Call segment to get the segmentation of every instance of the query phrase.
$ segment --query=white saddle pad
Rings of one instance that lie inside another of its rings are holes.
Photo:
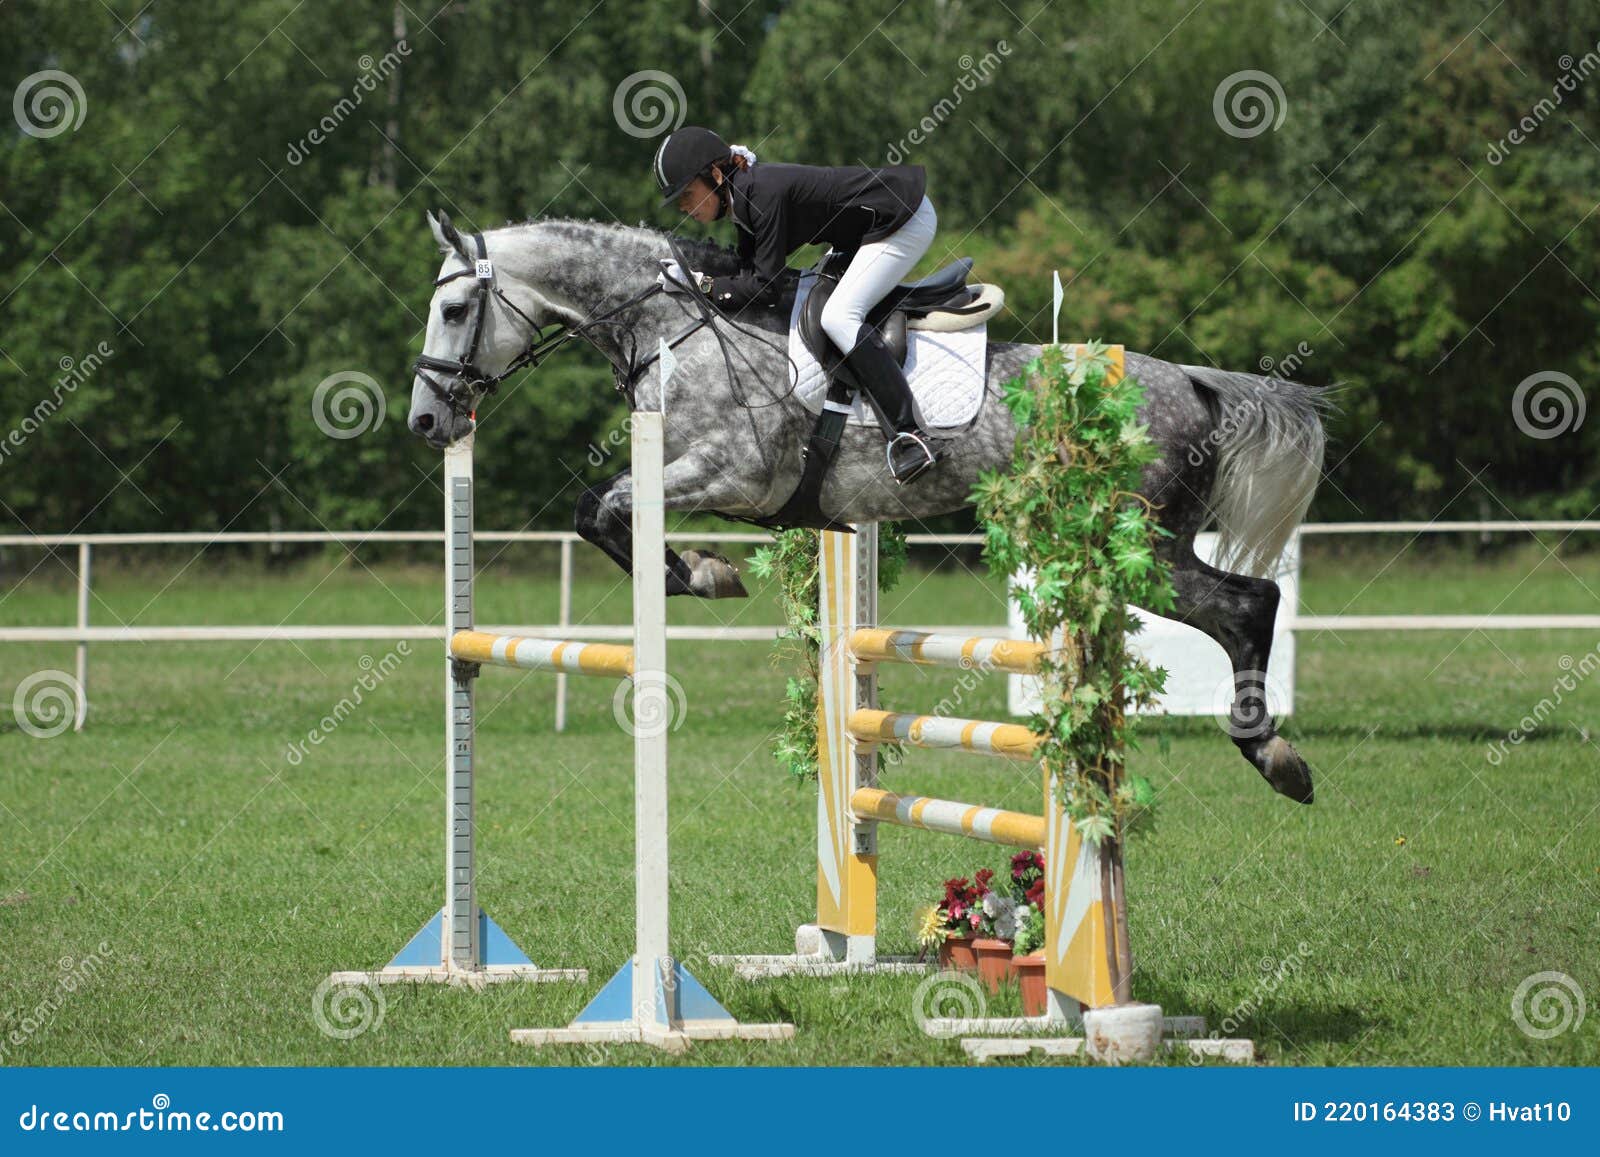
[[[986,358],[986,324],[953,333],[909,330],[905,370],[925,428],[932,434],[964,429],[977,417],[984,397]],[[825,373],[804,342],[798,326],[800,312],[816,276],[808,272],[802,275],[791,317],[788,347],[791,360],[791,382],[795,394],[812,413],[821,413],[828,385]],[[858,394],[846,423],[850,425],[876,426],[876,415]]]

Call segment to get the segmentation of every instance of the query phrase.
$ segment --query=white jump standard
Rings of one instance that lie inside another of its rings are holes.
[[[473,644],[476,639],[495,639],[473,631],[474,581],[472,435],[447,449],[444,456],[446,566],[445,570],[446,706],[445,729],[445,906],[381,969],[369,972],[336,972],[330,979],[335,984],[426,982],[477,985],[513,980],[530,982],[587,981],[587,969],[541,969],[482,909],[477,901],[474,742],[475,712],[474,682],[480,662],[498,663],[502,660],[480,653]],[[465,640],[470,646],[459,654],[457,647]],[[544,641],[522,640],[544,648]]]
[[[669,892],[667,738],[673,716],[666,671],[665,587],[661,566],[665,551],[663,483],[663,421],[660,413],[635,412],[632,416],[634,646],[631,657],[634,688],[636,908],[635,954],[567,1028],[513,1029],[512,1042],[536,1045],[606,1043],[642,1043],[679,1053],[693,1040],[780,1040],[793,1038],[791,1024],[740,1024],[670,955],[668,907]]]

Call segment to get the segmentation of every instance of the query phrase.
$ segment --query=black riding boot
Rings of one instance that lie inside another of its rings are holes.
[[[877,330],[864,323],[858,332],[856,345],[844,359],[844,363],[866,391],[891,436],[887,451],[889,470],[899,484],[909,484],[934,465],[938,456],[917,422],[911,390],[901,367]]]

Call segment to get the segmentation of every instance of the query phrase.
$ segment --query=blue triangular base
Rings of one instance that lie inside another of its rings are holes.
[[[665,1006],[665,994],[661,993],[656,1012],[658,1023],[665,1025],[675,1020],[726,1020],[731,1022],[735,1019],[681,963],[674,961],[673,973],[677,994],[677,1009],[675,1017]],[[573,1021],[574,1025],[590,1022],[614,1023],[631,1021],[633,1017],[633,978],[634,962],[630,958]]]
[[[441,967],[444,959],[442,942],[444,913],[442,909],[424,925],[390,962],[389,968],[412,967]],[[481,908],[478,913],[478,938],[481,957],[480,964],[484,966],[518,965],[533,967],[533,962]]]

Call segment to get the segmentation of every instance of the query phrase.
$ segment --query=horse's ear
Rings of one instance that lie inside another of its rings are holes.
[[[429,211],[427,215],[429,224],[441,252],[447,254],[454,252],[466,258],[465,244],[458,231],[450,221],[447,214],[443,210],[436,212]]]

